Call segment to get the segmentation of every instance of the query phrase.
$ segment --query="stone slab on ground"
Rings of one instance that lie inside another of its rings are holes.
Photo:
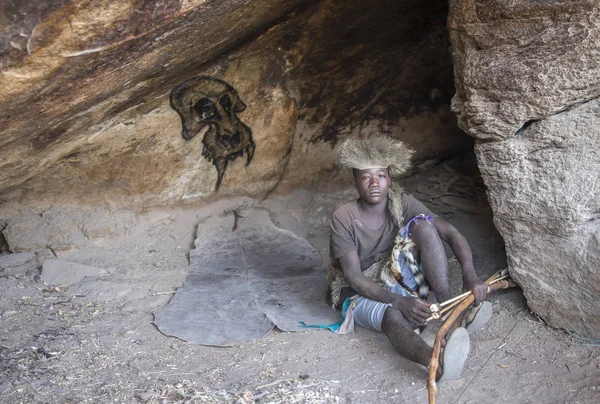
[[[24,253],[13,253],[4,255],[0,255],[0,277],[15,276],[27,273],[29,271],[36,271],[39,266],[38,258],[36,254],[32,252],[26,252]]]
[[[47,259],[42,266],[42,278],[45,284],[57,286],[67,286],[75,284],[87,277],[95,277],[105,275],[110,273],[106,269],[85,265],[59,259]]]
[[[276,228],[266,210],[252,208],[210,218],[199,224],[196,247],[190,254],[191,273],[168,305],[155,311],[155,323],[161,332],[191,342],[208,345],[229,345],[263,337],[275,326],[284,331],[299,331],[298,323],[303,320],[308,324],[330,324],[337,321],[338,314],[324,303],[325,275],[320,254],[308,241],[288,231]]]
[[[37,263],[36,254],[32,252],[25,252],[21,253],[13,253],[4,255],[0,255],[0,271],[8,268],[21,266],[29,263],[33,261]]]

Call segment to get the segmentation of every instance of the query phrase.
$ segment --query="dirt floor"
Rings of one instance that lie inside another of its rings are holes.
[[[173,403],[178,402],[267,403],[427,403],[426,370],[398,356],[382,334],[360,329],[349,335],[337,335],[325,330],[286,333],[274,330],[264,338],[233,347],[223,348],[195,345],[162,335],[153,324],[152,310],[168,303],[177,287],[182,285],[188,271],[188,253],[193,247],[197,222],[215,212],[215,207],[195,209],[189,207],[149,211],[134,218],[121,237],[107,239],[61,257],[66,260],[105,269],[107,274],[79,282],[67,287],[51,288],[41,283],[39,266],[0,272],[0,403]],[[461,380],[440,384],[437,403],[600,403],[600,348],[565,332],[548,327],[528,309],[521,290],[513,289],[489,295],[495,314],[487,326],[471,337],[471,352]],[[405,189],[424,201],[463,232],[472,246],[476,268],[483,279],[505,266],[503,242],[495,230],[480,180],[475,177],[472,166],[455,161],[436,165],[404,180]],[[261,204],[272,212],[274,222],[308,239],[328,260],[328,217],[335,203],[354,197],[353,189],[331,191],[323,187],[283,196],[272,196]],[[459,293],[460,280],[456,259],[449,255],[453,285]],[[423,334],[428,341],[433,341],[435,326]],[[241,201],[227,202],[232,206]]]

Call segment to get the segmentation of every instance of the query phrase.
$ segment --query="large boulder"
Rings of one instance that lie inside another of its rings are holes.
[[[598,338],[600,334],[599,304],[597,298],[600,294],[600,273],[597,266],[600,255],[600,104],[600,10],[595,2],[582,1],[566,2],[522,1],[518,3],[496,0],[458,0],[452,4],[449,24],[455,67],[457,93],[452,104],[459,117],[459,125],[477,139],[476,152],[494,215],[495,223],[506,243],[508,262],[512,275],[523,288],[531,308],[549,324]]]
[[[514,278],[523,288],[531,308],[550,324],[590,336],[600,336],[600,305],[597,298],[600,294],[600,273],[597,266],[600,261],[600,115],[600,100],[594,100],[531,125],[519,135],[502,141],[480,143],[476,149],[481,170],[486,181],[490,202],[494,210],[495,224],[506,242],[508,262]]]
[[[519,129],[532,120],[538,120],[600,95],[600,15],[597,3],[585,0],[546,2],[531,0],[510,1],[504,0],[455,0],[451,6],[448,26],[453,50],[456,91],[452,106],[459,118],[459,126],[478,139],[487,140],[497,140],[513,136]]]

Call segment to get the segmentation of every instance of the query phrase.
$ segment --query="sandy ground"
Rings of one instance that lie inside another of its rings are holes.
[[[150,211],[140,215],[124,235],[69,254],[63,259],[107,269],[109,274],[57,289],[41,284],[39,269],[31,268],[9,274],[0,271],[0,403],[124,403],[203,402],[244,403],[427,403],[426,369],[397,356],[383,335],[360,328],[350,335],[336,335],[326,330],[286,333],[274,330],[264,338],[225,349],[196,345],[162,335],[153,324],[152,309],[167,304],[177,287],[182,285],[188,270],[188,253],[192,249],[197,222],[215,212],[214,208],[193,209],[189,207]],[[528,310],[522,291],[513,289],[489,295],[495,314],[487,326],[471,337],[472,349],[461,380],[440,384],[437,403],[600,403],[600,348],[560,330],[550,328]],[[494,228],[478,181],[464,181],[468,187],[450,189],[471,201],[460,209],[431,198],[428,204],[463,232],[472,246],[477,271],[483,279],[505,266],[502,240]],[[354,197],[353,189],[332,191],[319,187],[284,196],[274,196],[261,203],[272,212],[274,222],[308,239],[328,259],[328,217],[335,203]],[[403,181],[406,189],[422,200],[442,194],[454,174],[440,164]],[[453,287],[459,293],[460,279],[456,260],[450,255]],[[425,339],[433,341],[434,330],[425,331]],[[468,167],[461,167],[470,178],[474,178]]]

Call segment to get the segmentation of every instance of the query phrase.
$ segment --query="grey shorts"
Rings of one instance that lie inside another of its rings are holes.
[[[361,296],[357,300],[356,304],[352,312],[355,324],[365,328],[377,331],[381,331],[381,326],[384,314],[387,309],[392,304],[374,301]],[[408,292],[397,283],[394,286],[385,288],[391,292],[403,296],[409,296]]]

